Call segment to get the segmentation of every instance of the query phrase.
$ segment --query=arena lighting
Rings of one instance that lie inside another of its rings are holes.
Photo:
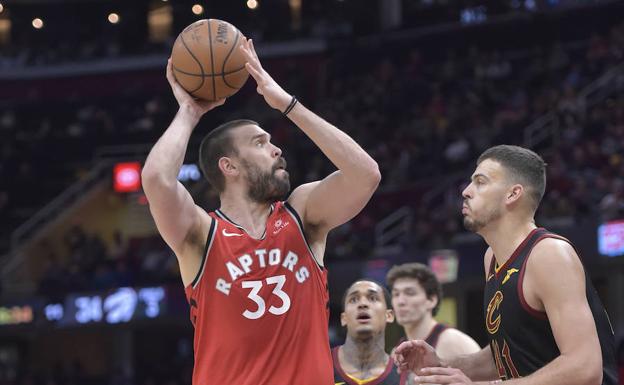
[[[249,9],[253,9],[252,10],[257,8],[258,4],[257,0],[248,0],[247,3],[246,3]]]
[[[120,18],[118,14],[116,13],[110,13],[108,16],[108,21],[112,24],[116,24],[119,22]]]
[[[141,166],[139,162],[126,162],[122,163],[117,163],[113,169],[113,185],[114,191],[122,193],[129,192],[135,192],[140,190],[141,186],[140,174],[141,172]]]
[[[39,29],[43,28],[44,24],[43,20],[40,18],[36,18],[32,20],[32,25],[35,29]]]
[[[199,15],[203,13],[204,11],[204,7],[199,4],[194,4],[192,7],[192,11],[195,15]]]

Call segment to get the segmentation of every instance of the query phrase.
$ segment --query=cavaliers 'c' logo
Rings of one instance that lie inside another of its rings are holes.
[[[494,313],[499,307],[503,300],[503,294],[501,291],[497,291],[492,298],[489,303],[487,309],[486,321],[486,325],[487,329],[490,334],[494,334],[498,331],[501,321],[501,317],[499,313],[496,317],[497,318],[493,318]]]

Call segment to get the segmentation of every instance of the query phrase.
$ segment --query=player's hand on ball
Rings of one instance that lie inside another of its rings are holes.
[[[180,107],[188,108],[189,112],[198,118],[207,112],[224,103],[226,99],[221,99],[213,102],[196,99],[187,92],[178,82],[173,74],[171,57],[169,59],[167,64],[166,75],[167,79],[172,89],[174,95]]]
[[[421,385],[434,384],[438,384],[442,385],[446,384],[459,385],[465,385],[474,384],[460,369],[443,367],[427,367],[429,368],[424,368],[418,372],[414,378],[414,382]]]
[[[417,374],[420,369],[427,367],[434,367],[441,366],[441,362],[436,353],[434,348],[422,340],[410,340],[402,343],[395,349],[392,355],[399,372],[411,371]]]
[[[246,67],[247,70],[257,83],[257,91],[259,94],[264,96],[265,100],[269,106],[280,111],[284,111],[288,106],[291,101],[292,96],[279,86],[275,81],[263,68],[256,53],[252,40],[250,39],[244,41],[240,48],[247,60]]]

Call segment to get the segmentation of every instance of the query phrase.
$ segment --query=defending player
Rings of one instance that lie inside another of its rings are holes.
[[[545,163],[539,155],[527,149],[515,146],[500,145],[486,150],[479,158],[470,183],[463,192],[464,202],[462,211],[465,227],[481,235],[490,246],[484,257],[486,286],[484,302],[485,324],[491,345],[477,353],[448,360],[441,360],[430,346],[420,340],[404,342],[395,350],[396,360],[401,370],[409,369],[416,372],[418,383],[455,384],[488,384],[504,380],[520,385],[617,385],[613,330],[599,298],[586,274],[578,255],[570,241],[535,225],[534,216],[545,190]]]

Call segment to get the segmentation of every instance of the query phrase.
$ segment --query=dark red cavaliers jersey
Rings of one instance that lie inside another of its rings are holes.
[[[185,290],[191,309],[191,319],[195,328],[194,342],[195,362],[193,374],[193,385],[231,384],[244,385],[275,385],[296,383],[300,385],[332,385],[333,374],[328,332],[329,311],[326,270],[317,263],[304,238],[302,224],[295,210],[284,201],[273,204],[262,239],[254,239],[218,210],[210,213],[214,221],[209,233],[203,260],[197,277]]]
[[[538,227],[532,231],[501,267],[496,268],[496,259],[492,258],[484,293],[484,305],[485,321],[492,353],[500,378],[504,380],[527,376],[538,370],[559,356],[560,352],[554,336],[546,313],[532,308],[524,299],[523,282],[527,262],[533,248],[537,243],[546,238],[560,239],[570,243],[567,239]],[[603,385],[617,385],[614,333],[606,312],[586,272],[585,274],[586,296],[591,311],[593,315],[602,352],[603,372]],[[551,274],[558,274],[556,270]]]

